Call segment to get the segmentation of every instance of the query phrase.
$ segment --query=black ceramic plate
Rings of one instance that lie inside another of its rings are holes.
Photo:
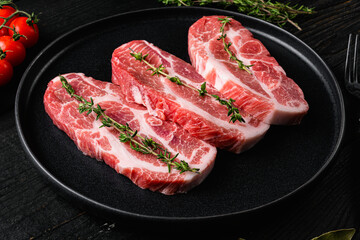
[[[234,217],[266,207],[293,195],[316,178],[334,157],[342,138],[344,127],[344,107],[341,93],[332,73],[318,55],[296,37],[277,27],[257,19],[232,12],[202,8],[163,8],[118,15],[85,25],[59,38],[40,53],[30,66],[23,77],[17,93],[16,104],[16,120],[18,131],[25,149],[34,163],[47,178],[71,197],[99,213],[110,214],[114,217],[158,221],[205,221]],[[141,189],[106,165],[82,154],[66,134],[53,125],[51,120],[45,112],[42,100],[48,82],[60,73],[81,72],[100,80],[111,81],[111,67],[110,62],[112,51],[121,44],[136,39],[144,39],[169,52],[189,62],[187,51],[187,32],[190,25],[203,16],[216,14],[229,15],[238,20],[263,42],[270,52],[283,67],[289,76],[294,79],[303,90],[310,107],[308,114],[299,126],[272,126],[263,140],[250,150],[240,155],[219,151],[213,171],[203,183],[186,194],[168,196]]]

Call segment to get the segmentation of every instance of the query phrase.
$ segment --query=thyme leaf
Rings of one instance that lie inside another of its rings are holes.
[[[199,88],[198,91],[200,96],[204,96],[207,92],[206,87],[206,82],[204,82],[201,86],[200,90]]]
[[[145,60],[145,58],[149,55],[147,54],[143,56],[141,52],[139,53],[135,53],[131,48],[132,52],[132,53],[129,54],[132,56],[137,60],[141,62],[141,61]]]
[[[165,66],[164,68],[162,64],[160,64],[160,66],[154,69],[151,68],[147,70],[152,70],[153,71],[152,76],[156,75],[159,76],[164,69],[165,71]]]
[[[100,120],[102,124],[99,128],[106,127],[112,127],[120,133],[119,137],[119,141],[123,143],[129,143],[131,149],[144,154],[150,154],[155,155],[158,159],[167,164],[169,174],[173,168],[181,173],[188,172],[200,173],[200,169],[196,168],[191,168],[186,161],[182,160],[175,161],[180,153],[177,153],[173,156],[168,150],[163,148],[159,143],[155,142],[152,138],[144,137],[138,134],[137,130],[132,130],[128,124],[121,124],[116,121],[105,114],[105,110],[98,104],[94,107],[94,102],[92,98],[90,98],[90,102],[81,96],[76,94],[72,86],[67,82],[66,78],[60,75],[60,79],[62,86],[72,98],[74,98],[80,102],[78,109],[80,113],[86,113],[88,115],[93,112],[96,114],[96,120]],[[141,59],[147,57],[141,55]]]
[[[205,82],[201,85],[200,89],[198,89],[182,81],[179,77],[175,76],[171,76],[165,72],[165,68],[161,65],[158,67],[156,67],[149,62],[145,59],[148,54],[144,56],[141,52],[139,53],[135,52],[134,50],[130,48],[131,52],[130,51],[130,55],[134,57],[135,59],[145,63],[146,65],[150,67],[148,70],[153,71],[152,75],[161,75],[165,77],[171,81],[172,82],[186,87],[198,92],[200,96],[206,96],[215,98],[220,104],[226,106],[228,109],[228,116],[230,116],[230,121],[228,122],[233,122],[233,123],[237,121],[241,122],[245,122],[244,118],[242,116],[239,112],[239,110],[232,103],[236,101],[232,99],[226,100],[228,99],[222,99],[218,96],[209,94],[206,89],[206,82]]]
[[[176,83],[178,85],[184,85],[182,81],[181,81],[179,77],[176,76],[174,77],[167,76],[168,79],[172,82]]]

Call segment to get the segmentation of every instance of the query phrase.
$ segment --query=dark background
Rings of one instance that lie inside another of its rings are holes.
[[[220,226],[209,229],[199,229],[199,232],[190,232],[185,228],[180,229],[175,226],[160,226],[150,229],[140,225],[134,228],[130,228],[122,223],[116,223],[93,215],[80,207],[74,205],[70,200],[62,198],[52,186],[38,171],[32,164],[24,152],[16,131],[13,106],[17,86],[26,68],[38,53],[48,44],[62,34],[80,25],[115,14],[148,8],[164,7],[155,0],[115,1],[75,0],[69,1],[24,0],[14,1],[20,9],[30,12],[40,13],[40,41],[32,48],[27,50],[26,62],[15,68],[15,74],[10,85],[0,88],[0,235],[1,239],[167,239],[193,239],[209,239],[219,233],[218,239],[235,239],[242,237],[249,240],[262,239],[310,239],[330,230],[354,227],[359,231],[360,215],[360,136],[360,100],[348,94],[344,89],[343,76],[348,34],[360,31],[360,1],[337,1],[333,0],[305,1],[292,1],[316,8],[317,14],[297,18],[296,20],[304,30],[299,31],[288,24],[285,28],[302,40],[312,48],[325,60],[336,76],[344,94],[347,120],[345,139],[337,157],[321,176],[308,188],[280,205],[242,219],[231,228]],[[354,239],[360,239],[358,232]],[[166,228],[170,232],[163,232]],[[323,121],[327,121],[325,115]]]

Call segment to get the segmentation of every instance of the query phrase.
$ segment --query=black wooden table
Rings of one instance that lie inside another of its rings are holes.
[[[62,34],[80,25],[115,14],[136,10],[164,6],[155,0],[140,0],[126,1],[110,0],[106,1],[86,0],[56,1],[42,0],[19,0],[15,2],[19,8],[31,12],[41,13],[39,26],[40,30],[40,39],[37,45],[28,50],[25,62],[15,68],[15,74],[11,84],[0,89],[0,235],[0,239],[151,239],[187,238],[208,239],[216,233],[220,234],[219,239],[235,239],[242,237],[249,240],[262,239],[310,239],[330,230],[354,227],[359,231],[360,219],[360,111],[360,100],[353,97],[345,91],[343,75],[348,33],[360,32],[360,0],[342,0],[294,1],[316,8],[317,14],[296,19],[304,30],[299,31],[289,25],[284,27],[311,47],[324,59],[336,76],[344,94],[346,109],[346,129],[345,138],[337,157],[321,176],[307,189],[279,206],[273,211],[267,211],[252,217],[247,221],[243,222],[235,229],[223,231],[220,227],[190,234],[184,229],[179,230],[172,226],[173,233],[163,233],[164,225],[151,230],[139,225],[135,230],[96,216],[74,205],[67,199],[63,199],[42,176],[32,164],[22,148],[16,129],[14,117],[14,100],[17,86],[26,68],[36,55],[48,44]],[[358,232],[354,239],[360,239]]]

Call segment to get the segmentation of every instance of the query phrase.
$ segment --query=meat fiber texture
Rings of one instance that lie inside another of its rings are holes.
[[[224,50],[224,46],[222,40],[218,40],[221,35],[220,30],[221,24],[218,18],[223,18],[226,16],[208,16],[202,18],[196,22],[190,27],[188,35],[188,50],[192,64],[203,77],[226,97],[236,100],[234,104],[245,111],[252,116],[269,124],[298,124],[307,112],[309,107],[300,88],[293,80],[286,76],[286,73],[261,42],[253,37],[252,33],[245,28],[237,21],[233,19],[225,27],[226,38],[225,39],[226,43],[231,42],[230,50],[246,65],[253,65],[250,69],[252,74],[238,68],[237,63],[233,60],[229,60],[229,54]]]
[[[80,73],[71,73],[63,75],[73,87],[76,94],[80,95],[89,101],[92,96],[95,106],[99,103],[107,115],[122,124],[128,123],[133,130],[138,130],[138,134],[150,137],[174,154],[179,153],[178,159],[185,160],[193,168],[200,168],[201,174],[186,172],[180,174],[178,170],[172,169],[171,173],[168,172],[167,165],[159,160],[154,155],[137,152],[130,148],[129,143],[120,143],[119,138],[119,132],[112,128],[99,128],[102,124],[100,120],[96,120],[96,113],[91,113],[87,117],[86,113],[80,114],[78,108],[79,102],[70,96],[63,87],[58,76],[50,81],[44,96],[44,103],[45,109],[55,125],[67,134],[84,154],[102,161],[128,178],[141,188],[148,189],[170,195],[187,191],[201,183],[210,172],[213,167],[216,154],[216,148],[205,142],[191,136],[177,124],[151,116],[143,106],[127,102],[121,92],[119,87],[111,83],[99,81]]]
[[[198,89],[205,80],[191,65],[176,57],[143,40],[136,40],[122,45],[113,52],[112,61],[112,82],[120,86],[128,101],[134,102],[146,106],[150,114],[164,120],[170,120],[178,124],[188,131],[191,135],[207,142],[217,147],[225,149],[237,153],[250,148],[262,138],[268,129],[268,125],[244,115],[246,123],[241,123],[237,121],[234,123],[229,123],[228,111],[226,107],[220,104],[214,98],[206,96],[199,96],[198,92],[170,81],[165,77],[161,75],[153,75],[149,68],[144,62],[137,61],[134,57],[130,55],[131,50],[144,55],[148,54],[146,60],[156,67],[162,65],[170,76],[177,76],[184,82]],[[224,96],[208,84],[207,91],[211,94],[215,94],[221,97]]]

